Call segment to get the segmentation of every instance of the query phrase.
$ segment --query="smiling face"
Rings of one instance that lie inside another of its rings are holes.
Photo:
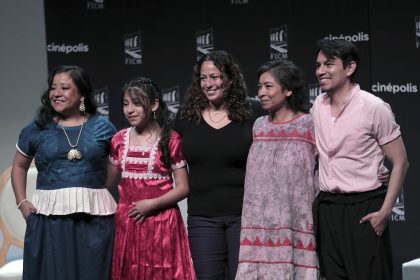
[[[261,102],[262,108],[268,111],[273,114],[283,108],[287,103],[286,98],[292,94],[291,90],[284,89],[278,81],[274,77],[270,71],[268,71],[261,74],[259,78],[258,87],[258,96]]]
[[[134,88],[130,88],[124,92],[123,99],[123,111],[124,115],[131,126],[143,129],[149,124],[153,121],[152,116],[153,112],[157,110],[159,106],[159,103],[156,99],[153,104],[149,104],[148,96],[142,91],[136,87]]]
[[[354,71],[355,67],[354,62],[349,64],[347,67],[344,67],[342,60],[335,56],[329,59],[321,50],[318,54],[316,62],[316,75],[319,81],[319,84],[322,91],[331,94],[339,90],[345,86],[350,80],[351,75]]]
[[[79,106],[84,97],[80,95],[79,91],[74,82],[70,76],[67,72],[63,72],[55,75],[50,88],[49,95],[50,101],[53,108],[57,113],[64,117],[69,117],[73,116],[80,115]]]
[[[133,98],[131,94],[127,91],[124,93],[123,100],[123,112],[127,120],[131,126],[136,127],[144,127],[147,122],[149,118],[147,113],[146,104],[145,106],[146,97],[140,98]]]
[[[202,90],[209,102],[221,105],[224,101],[224,93],[225,87],[222,78],[222,74],[220,70],[216,67],[212,61],[204,61],[200,69],[200,85]]]

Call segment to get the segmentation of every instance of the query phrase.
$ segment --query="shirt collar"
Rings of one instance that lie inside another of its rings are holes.
[[[356,93],[360,91],[360,87],[359,84],[354,84],[354,86],[350,93],[347,97],[343,104],[343,106],[345,106],[352,100],[353,100],[356,95]],[[329,100],[330,98],[328,94],[327,93],[323,93],[323,97],[322,102],[324,104],[329,104],[330,100]]]

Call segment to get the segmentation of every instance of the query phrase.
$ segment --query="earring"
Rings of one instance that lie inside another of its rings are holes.
[[[84,102],[84,100],[81,100],[81,102],[79,106],[79,110],[83,113],[85,112],[86,108]]]
[[[156,111],[153,111],[153,117],[155,121],[156,119]]]

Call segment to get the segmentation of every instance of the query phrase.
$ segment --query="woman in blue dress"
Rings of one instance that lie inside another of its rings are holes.
[[[42,105],[36,117],[21,131],[17,145],[17,150],[12,169],[12,182],[18,207],[27,223],[24,247],[24,264],[23,279],[64,280],[110,279],[110,273],[114,232],[113,220],[116,207],[115,201],[104,185],[106,165],[109,151],[110,141],[117,129],[104,117],[96,115],[96,107],[92,99],[92,87],[86,72],[78,66],[60,66],[53,70],[48,81],[48,89],[42,97]],[[26,198],[26,189],[27,171],[33,159],[38,172],[36,190],[31,200]]]

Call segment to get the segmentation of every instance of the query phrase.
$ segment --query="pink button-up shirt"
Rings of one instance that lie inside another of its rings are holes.
[[[357,84],[350,93],[337,117],[333,119],[331,115],[330,98],[325,93],[317,97],[313,105],[312,111],[315,128],[316,145],[319,153],[319,162],[320,190],[327,192],[338,192],[342,193],[355,192],[364,192],[378,188],[381,184],[378,179],[379,170],[385,169],[383,164],[385,156],[380,146],[396,139],[400,134],[400,127],[396,124],[394,116],[389,105],[374,95],[362,90]]]

